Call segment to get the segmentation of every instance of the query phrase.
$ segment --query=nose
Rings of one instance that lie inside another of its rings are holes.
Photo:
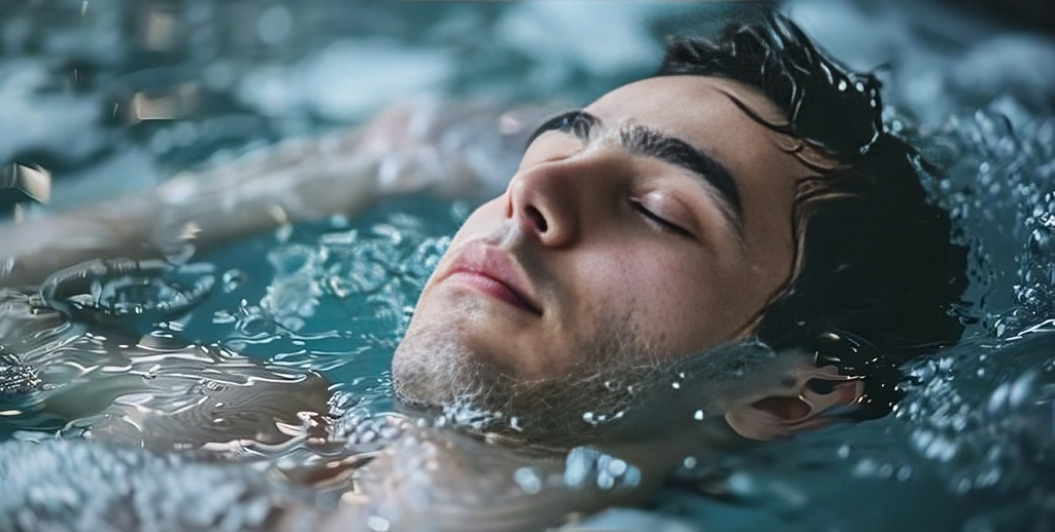
[[[524,233],[532,235],[547,247],[563,247],[573,244],[579,236],[583,206],[581,200],[584,177],[573,165],[558,163],[543,164],[519,173],[513,177],[508,188],[507,217],[513,220]]]

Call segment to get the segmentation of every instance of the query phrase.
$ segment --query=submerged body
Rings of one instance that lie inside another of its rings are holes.
[[[44,369],[42,376],[50,387],[57,375],[90,357],[95,369],[68,382],[37,406],[55,416],[80,417],[64,431],[64,441],[5,442],[0,469],[7,482],[0,522],[5,529],[28,530],[50,525],[90,531],[104,523],[132,530],[154,525],[192,530],[367,530],[380,517],[395,530],[538,530],[614,504],[626,505],[643,503],[682,457],[691,454],[701,461],[743,443],[717,416],[732,398],[761,394],[793,372],[795,357],[783,356],[784,366],[770,363],[778,356],[758,345],[735,345],[656,375],[653,387],[644,390],[615,432],[603,430],[605,444],[562,450],[535,447],[518,449],[488,443],[443,426],[443,417],[425,425],[397,414],[375,416],[352,413],[329,419],[324,388],[278,367],[270,370],[249,359],[192,346],[180,349],[127,345],[114,333],[92,343],[113,348],[77,353],[77,346],[30,354],[23,360]],[[39,492],[39,485],[63,485],[63,475],[78,480],[62,490]],[[53,319],[36,332],[70,333]],[[164,490],[148,490],[145,485],[158,476],[168,479]],[[100,364],[128,364],[127,373]],[[73,397],[92,397],[92,403],[69,401]],[[134,494],[137,504],[129,508],[124,501]],[[98,481],[111,489],[91,490]],[[212,501],[200,508],[202,496]]]

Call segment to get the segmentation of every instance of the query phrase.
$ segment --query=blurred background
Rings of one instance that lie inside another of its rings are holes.
[[[50,204],[57,208],[149,184],[177,170],[226,157],[283,138],[359,122],[389,104],[422,94],[516,103],[590,100],[615,85],[647,73],[660,57],[662,36],[687,26],[706,25],[716,14],[748,8],[747,4],[736,6],[646,3],[496,3],[209,0],[40,1],[18,0],[0,5],[0,161],[45,169],[56,181]],[[0,210],[8,212],[19,198],[8,198]]]
[[[713,33],[729,17],[775,6],[770,2],[423,2],[319,0],[13,0],[0,4],[0,157],[9,179],[13,162],[21,164],[23,173],[38,167],[55,178],[50,203],[55,209],[153,183],[178,170],[217,160],[276,140],[361,121],[384,106],[420,93],[509,103],[562,102],[580,106],[619,84],[646,75],[657,65],[665,35]],[[982,105],[1012,89],[1024,103],[1050,105],[1055,66],[1050,37],[1055,21],[1044,0],[943,2],[828,2],[806,0],[783,3],[821,42],[857,69],[890,68],[894,85],[886,97],[935,123],[961,106]],[[0,213],[11,213],[14,203],[34,199],[8,190],[0,199]]]

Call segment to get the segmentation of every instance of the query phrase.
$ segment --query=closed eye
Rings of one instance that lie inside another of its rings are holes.
[[[680,226],[658,215],[654,212],[648,209],[644,204],[639,201],[631,201],[634,208],[650,223],[662,231],[668,232],[686,238],[693,238],[692,233]]]

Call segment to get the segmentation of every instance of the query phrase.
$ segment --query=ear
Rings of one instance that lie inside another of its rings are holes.
[[[840,375],[835,366],[815,367],[804,366],[789,374],[782,388],[770,390],[767,396],[733,406],[725,413],[725,419],[732,428],[743,437],[761,441],[790,436],[800,430],[821,427],[839,419],[838,415],[843,409],[861,402],[865,385],[861,378]]]

